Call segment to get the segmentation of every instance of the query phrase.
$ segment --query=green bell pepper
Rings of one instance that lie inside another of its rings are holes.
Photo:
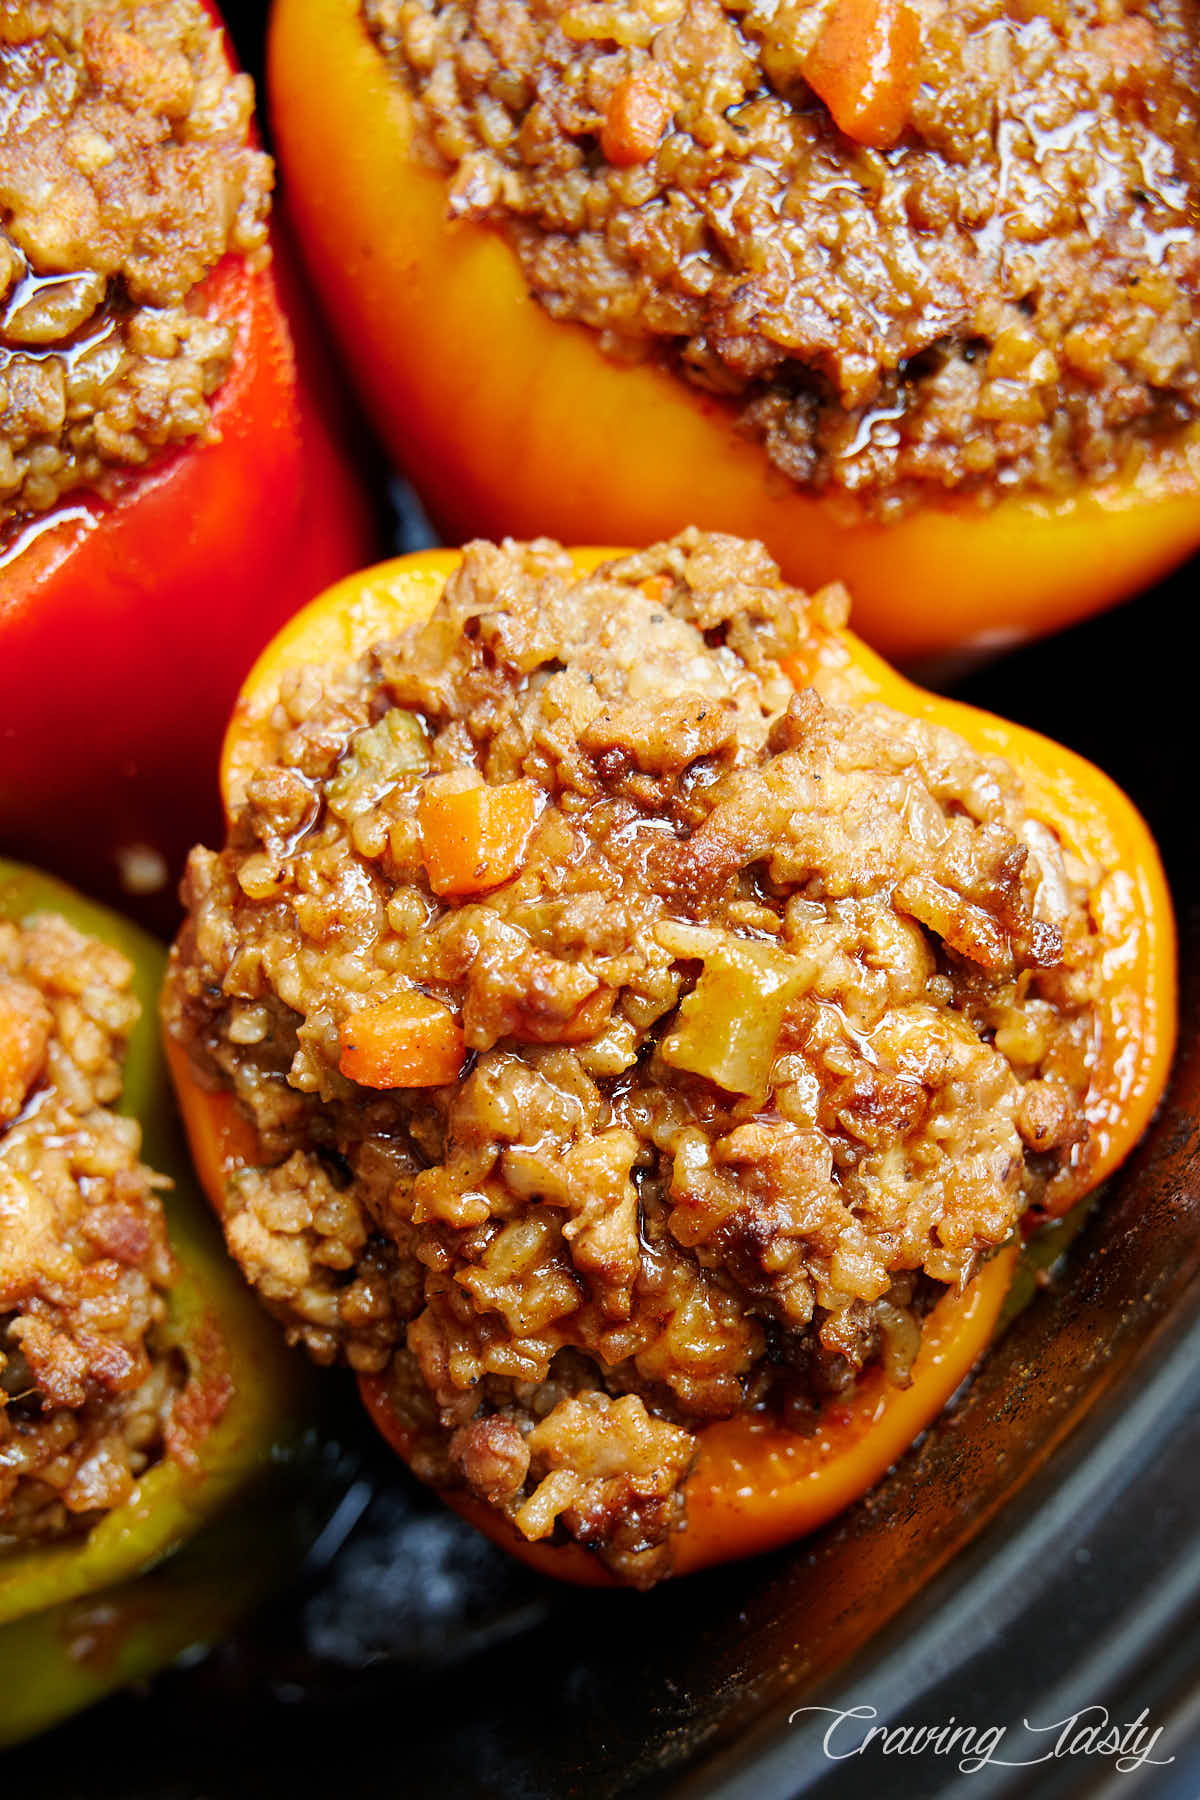
[[[163,949],[142,931],[47,876],[0,860],[0,917],[18,922],[45,911],[61,914],[79,930],[114,945],[133,962],[141,1016],[129,1040],[120,1110],[142,1122],[142,1160],[176,1184],[162,1199],[178,1275],[169,1293],[164,1346],[185,1358],[191,1378],[218,1380],[229,1392],[222,1413],[182,1460],[166,1454],[142,1476],[127,1501],[104,1515],[84,1536],[0,1553],[0,1748],[17,1742],[132,1680],[143,1678],[188,1650],[212,1644],[294,1564],[314,1526],[298,1500],[304,1468],[314,1455],[313,1378],[302,1360],[288,1352],[273,1321],[259,1308],[231,1260],[194,1182],[176,1122],[158,1036],[157,999],[166,960]]]

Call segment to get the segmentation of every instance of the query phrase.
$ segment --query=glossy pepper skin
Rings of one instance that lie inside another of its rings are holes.
[[[854,704],[877,702],[956,731],[978,751],[1007,758],[1023,779],[1028,809],[1073,849],[1108,873],[1092,901],[1102,950],[1097,1053],[1088,1116],[1092,1156],[1085,1183],[1063,1203],[1070,1207],[1114,1169],[1141,1136],[1166,1082],[1175,1035],[1175,938],[1171,905],[1156,848],[1143,821],[1119,789],[1091,764],[1035,733],[924,691],[897,674],[847,630],[833,634],[813,665],[788,670],[798,685],[820,685],[824,668],[835,667]],[[910,1385],[897,1388],[879,1368],[865,1376],[849,1401],[831,1407],[818,1434],[802,1436],[740,1417],[703,1428],[698,1459],[686,1485],[688,1525],[673,1542],[672,1570],[679,1574],[785,1543],[825,1522],[871,1487],[941,1410],[984,1349],[1000,1316],[1017,1256],[1008,1246],[987,1262],[962,1294],[949,1290],[928,1318]],[[392,561],[345,580],[300,612],[263,653],[245,682],[225,740],[220,781],[228,820],[240,809],[248,780],[270,751],[269,717],[283,672],[300,664],[346,662],[430,612],[459,556],[453,551],[433,551]],[[168,1056],[200,1180],[219,1214],[238,1169],[256,1158],[256,1140],[230,1094],[200,1088],[184,1050],[169,1043]],[[603,1568],[579,1545],[527,1544],[503,1519],[472,1499],[446,1494],[448,1504],[526,1562],[573,1582],[609,1584]],[[359,1388],[376,1424],[403,1457],[410,1449],[405,1429],[388,1402],[386,1377],[365,1376]],[[571,552],[581,572],[619,553],[596,549]]]
[[[199,296],[209,313],[236,328],[232,366],[212,405],[210,441],[186,443],[126,478],[111,499],[72,492],[52,512],[16,522],[0,541],[0,844],[113,899],[139,891],[122,880],[129,850],[145,846],[165,860],[169,878],[143,915],[161,926],[173,920],[173,884],[187,849],[217,813],[210,775],[225,718],[246,663],[295,608],[374,552],[374,521],[347,459],[347,446],[287,262],[278,242],[272,262],[253,270],[241,256],[227,255],[203,282]]]
[[[300,238],[332,328],[394,458],[406,467],[448,538],[552,535],[563,541],[651,542],[689,524],[763,539],[790,580],[809,587],[841,577],[855,596],[855,627],[876,649],[905,662],[994,648],[1063,627],[1153,582],[1200,545],[1200,478],[1146,466],[1136,481],[1108,483],[1052,505],[1014,498],[985,511],[970,505],[924,506],[894,525],[842,514],[783,478],[722,405],[660,367],[610,362],[588,328],[552,320],[528,293],[520,267],[498,231],[448,218],[446,179],[412,154],[409,105],[362,26],[356,0],[275,0],[268,79],[276,144]]]
[[[280,1578],[302,1550],[306,1524],[290,1493],[312,1452],[312,1376],[300,1358],[291,1356],[231,1264],[195,1186],[175,1124],[170,1089],[158,1039],[156,1009],[164,965],[163,949],[139,929],[38,872],[0,860],[0,917],[20,921],[44,910],[62,914],[78,929],[113,944],[132,960],[142,1013],[129,1042],[121,1109],[143,1123],[143,1160],[176,1183],[162,1199],[179,1276],[169,1295],[168,1343],[186,1359],[191,1379],[228,1397],[214,1423],[195,1437],[187,1464],[167,1456],[145,1472],[127,1503],[106,1514],[86,1535],[0,1555],[0,1748],[27,1737],[132,1680],[144,1678],[189,1648],[213,1643]]]

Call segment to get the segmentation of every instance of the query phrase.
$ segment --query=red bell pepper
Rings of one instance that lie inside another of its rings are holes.
[[[124,480],[114,496],[69,493],[51,513],[18,520],[0,540],[0,843],[104,894],[145,892],[156,876],[173,878],[188,846],[220,816],[212,773],[225,719],[246,664],[292,611],[335,578],[368,559],[373,523],[345,456],[327,396],[314,387],[310,357],[300,365],[281,291],[288,277],[277,253],[274,263],[254,270],[239,255],[226,255],[196,292],[209,314],[237,328],[232,366],[212,405],[213,440],[185,443]],[[157,903],[160,920],[172,903],[162,879]]]

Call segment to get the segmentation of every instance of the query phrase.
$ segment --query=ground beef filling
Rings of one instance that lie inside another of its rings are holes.
[[[269,158],[248,147],[254,92],[249,77],[230,73],[219,32],[200,0],[162,0],[152,8],[131,0],[21,0],[5,7],[0,27],[0,529],[82,487],[105,491],[123,471],[139,468],[168,447],[209,431],[211,398],[229,370],[234,348],[234,328],[207,316],[198,286],[228,251],[259,259],[266,254],[266,220],[272,176]]]
[[[0,920],[0,1552],[85,1529],[105,1511],[126,1501],[137,1478],[163,1451],[184,1372],[158,1344],[173,1267],[157,1187],[165,1185],[140,1163],[141,1127],[111,1109],[121,1092],[125,1042],[139,1012],[129,963],[117,950],[81,935],[62,918],[46,915],[22,928]]]
[[[798,594],[758,545],[693,533],[580,579],[555,545],[470,546],[430,620],[350,666],[289,673],[225,850],[193,852],[185,885],[189,916],[167,984],[167,1021],[206,1078],[234,1089],[261,1147],[230,1193],[227,1238],[250,1280],[317,1358],[390,1373],[395,1403],[416,1434],[416,1467],[437,1484],[467,1486],[535,1539],[565,1529],[637,1581],[655,1578],[703,1424],[755,1407],[799,1425],[880,1356],[903,1379],[931,1298],[966,1279],[1029,1205],[1069,1195],[1084,1169],[1095,957],[1087,872],[1025,810],[1017,776],[948,731],[876,705],[852,705],[840,589]]]
[[[841,133],[809,79],[822,80],[813,58],[839,0],[545,0],[362,0],[364,24],[414,101],[420,147],[450,174],[450,216],[493,221],[507,233],[532,291],[551,314],[592,325],[615,356],[660,355],[685,377],[729,397],[784,474],[811,488],[858,497],[885,514],[947,489],[988,499],[1018,488],[1053,494],[1086,479],[1133,471],[1148,453],[1195,458],[1200,410],[1198,55],[1188,0],[956,0],[904,0],[884,13],[909,22],[897,142],[890,148],[867,148]]]

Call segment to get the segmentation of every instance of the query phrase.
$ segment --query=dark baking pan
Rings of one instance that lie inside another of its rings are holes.
[[[1182,1048],[1168,1099],[1141,1149],[1116,1179],[1059,1271],[1014,1323],[954,1407],[870,1497],[833,1526],[794,1548],[639,1595],[563,1590],[511,1562],[426,1496],[356,1423],[359,1476],[299,1588],[218,1654],[5,1759],[3,1793],[36,1791],[40,1800],[215,1800],[215,1796],[460,1795],[532,1800],[661,1794],[764,1800],[805,1792],[830,1800],[950,1795],[1195,1800],[1200,1793],[1200,1402],[1200,918],[1194,764],[1195,685],[1187,651],[1196,567],[1112,617],[994,665],[958,685],[964,696],[1054,733],[1102,762],[1144,807],[1163,844],[1183,919]],[[855,1753],[869,1724],[976,1730],[952,1755],[945,1737],[906,1755],[901,1735]],[[1123,1770],[1098,1729],[1104,1708],[1131,1749]],[[348,1387],[332,1393],[356,1419]]]

